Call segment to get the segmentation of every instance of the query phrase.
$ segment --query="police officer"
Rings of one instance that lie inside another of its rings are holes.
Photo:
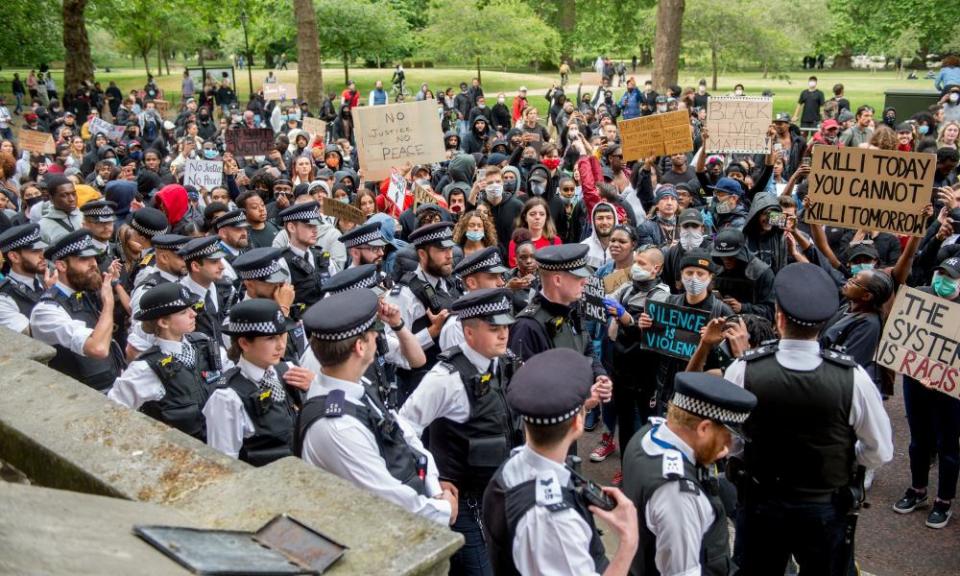
[[[140,300],[141,305],[135,317],[142,325],[144,332],[155,337],[153,345],[130,364],[107,394],[111,400],[148,415],[202,441],[206,441],[205,420],[201,412],[212,390],[220,383],[225,356],[221,356],[221,348],[202,333],[194,332],[196,313],[193,307],[197,300],[197,296],[178,283],[170,282],[149,288]]]
[[[491,562],[497,575],[525,574],[590,575],[626,575],[638,544],[637,513],[633,503],[617,488],[603,488],[603,492],[614,506],[606,511],[588,503],[586,494],[600,491],[596,485],[588,485],[564,463],[570,447],[583,434],[587,400],[596,396],[592,364],[583,354],[568,348],[556,348],[533,356],[516,373],[507,392],[507,400],[511,410],[522,417],[527,443],[511,455],[490,481],[483,498],[483,516]],[[620,544],[611,563],[608,559],[593,517],[599,516],[616,532]]]
[[[726,575],[731,573],[727,517],[719,493],[718,479],[711,471],[715,462],[733,450],[734,440],[740,437],[738,429],[756,403],[756,396],[719,377],[702,373],[684,372],[676,375],[673,395],[665,419],[655,417],[628,442],[623,459],[624,493],[635,502],[640,518],[640,544],[632,566],[632,573],[645,575],[680,574]]]
[[[100,200],[85,203],[80,209],[83,215],[83,228],[91,231],[92,242],[99,252],[98,261],[101,270],[106,271],[113,260],[121,257],[118,247],[112,240],[114,236],[115,209],[116,205],[112,202]]]
[[[234,269],[242,283],[243,299],[264,298],[275,301],[284,315],[296,323],[289,333],[284,360],[298,363],[308,348],[308,341],[297,308],[293,306],[295,294],[293,286],[290,282],[290,274],[282,257],[283,249],[262,247],[252,249],[238,256],[233,265]]]
[[[506,400],[509,380],[520,362],[507,348],[509,328],[513,323],[511,293],[505,288],[473,290],[453,303],[452,311],[463,324],[464,342],[444,350],[437,364],[427,374],[400,410],[400,416],[411,422],[419,430],[430,428],[430,449],[437,462],[441,480],[453,484],[458,495],[459,511],[453,529],[465,535],[465,545],[451,559],[451,572],[455,574],[492,574],[480,521],[483,492],[490,479],[509,455],[511,449],[523,443],[520,419],[510,410]]]
[[[281,211],[278,216],[289,238],[289,244],[282,254],[290,273],[293,286],[296,294],[295,305],[301,312],[322,298],[322,283],[336,273],[336,268],[328,252],[323,252],[315,247],[321,217],[318,202],[312,201],[293,205]]]
[[[759,401],[743,427],[751,439],[745,450],[744,478],[740,485],[741,517],[737,534],[741,575],[782,574],[792,553],[804,574],[846,575],[854,554],[844,536],[852,503],[851,490],[859,466],[875,469],[892,458],[892,430],[878,391],[867,373],[848,356],[837,351],[821,349],[817,340],[821,328],[839,307],[836,285],[823,269],[813,264],[793,263],[780,270],[773,285],[776,299],[776,326],[781,338],[779,343],[750,350],[728,368],[724,377],[754,393]]]
[[[229,357],[237,364],[225,373],[222,384],[211,395],[203,411],[206,422],[208,445],[254,466],[262,466],[284,457],[293,455],[293,447],[298,397],[306,393],[315,377],[311,371],[282,360],[288,334],[294,323],[284,316],[275,301],[266,299],[250,299],[233,306],[223,332],[233,337]]]
[[[380,299],[380,316],[385,328],[377,334],[377,355],[363,376],[380,392],[380,399],[388,409],[400,408],[396,378],[396,367],[407,369],[422,367],[426,362],[426,357],[415,336],[404,322],[398,307],[386,301],[383,283],[385,278],[373,263],[349,268],[332,277],[324,286],[325,297],[357,289],[371,289]],[[320,367],[312,351],[308,350],[302,361],[303,365],[318,372]]]
[[[242,209],[235,209],[225,212],[213,220],[212,227],[220,241],[220,246],[224,254],[225,269],[223,274],[225,279],[232,283],[237,282],[237,277],[232,267],[232,262],[244,251],[249,247],[249,224]]]
[[[154,344],[154,337],[143,331],[137,316],[140,306],[140,300],[147,290],[163,283],[178,282],[186,272],[186,266],[182,256],[177,253],[182,248],[190,241],[191,237],[174,234],[161,234],[152,238],[154,250],[154,265],[140,272],[138,282],[131,295],[130,304],[133,320],[126,344],[126,359],[131,360]]]
[[[379,315],[380,300],[370,289],[359,289],[332,295],[307,310],[304,320],[311,337],[311,346],[322,366],[320,374],[308,393],[308,398],[298,422],[298,452],[305,461],[347,480],[414,513],[443,524],[453,524],[456,519],[457,499],[452,491],[441,489],[432,456],[423,447],[412,426],[380,403],[376,392],[362,376],[376,355],[376,325]]]
[[[96,261],[97,251],[91,241],[90,233],[85,230],[77,230],[66,235],[45,250],[44,257],[55,264],[58,281],[43,294],[31,313],[30,327],[33,337],[54,347],[57,353],[48,365],[101,392],[106,392],[123,369],[123,353],[112,337],[113,331],[114,293],[112,284],[118,277],[119,264],[112,266],[110,272],[101,274]]]
[[[340,236],[339,240],[344,246],[347,252],[347,266],[357,266],[365,264],[379,264],[383,259],[387,243],[382,234],[380,222],[372,222],[355,228]]]
[[[510,271],[503,265],[497,246],[492,246],[472,253],[464,258],[454,267],[453,272],[461,281],[466,293],[475,290],[493,288],[500,288],[505,287],[504,274]],[[462,324],[459,316],[454,315],[445,322],[439,338],[440,349],[445,351],[454,346],[462,344],[464,340]]]
[[[25,224],[9,228],[0,235],[0,251],[10,266],[9,272],[0,283],[0,325],[16,332],[29,333],[29,319],[31,312],[45,290],[53,285],[57,279],[56,273],[48,270],[42,252],[48,247],[41,239],[39,224]]]
[[[583,293],[583,288],[591,274],[586,264],[586,256],[589,249],[585,244],[572,244],[545,247],[537,251],[535,257],[537,261],[542,285],[541,291],[519,315],[510,335],[510,349],[524,361],[543,351],[555,348],[571,348],[592,359],[595,383],[600,386],[600,396],[605,401],[609,399],[612,391],[612,384],[599,360],[594,357],[592,340],[582,325],[579,303]],[[595,404],[592,400],[588,402],[588,409],[594,408]]]
[[[414,390],[428,370],[434,365],[441,350],[438,340],[452,304],[462,293],[452,276],[453,266],[453,255],[452,224],[446,221],[422,226],[411,233],[407,240],[416,247],[419,263],[415,271],[404,274],[388,295],[388,300],[399,308],[405,324],[411,327],[427,356],[427,362],[424,367],[414,370],[398,370],[401,402]]]
[[[146,268],[149,275],[151,268],[155,266],[155,252],[152,240],[157,235],[166,234],[169,230],[169,223],[164,213],[157,209],[150,207],[144,207],[132,213],[129,226],[134,232],[131,239],[142,247],[139,260],[134,265],[128,277],[125,287],[130,293],[137,284],[140,272]]]
[[[223,342],[221,327],[228,314],[234,298],[234,291],[232,285],[223,279],[226,264],[225,255],[216,237],[193,238],[177,252],[184,260],[188,272],[179,282],[198,296],[196,329],[210,337],[219,344]]]

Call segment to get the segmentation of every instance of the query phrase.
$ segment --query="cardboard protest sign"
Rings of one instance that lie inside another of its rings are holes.
[[[346,204],[332,198],[326,197],[322,197],[322,211],[324,215],[343,220],[357,224],[362,224],[366,222],[366,217],[360,209],[350,204]]]
[[[161,115],[165,115],[169,108],[169,102],[165,100],[158,99],[154,99],[153,101],[157,110]]]
[[[265,101],[278,100],[289,100],[297,98],[297,89],[296,84],[288,83],[265,83],[263,86],[263,93]]]
[[[381,180],[390,176],[392,167],[402,166],[407,163],[416,164],[439,162],[446,159],[441,125],[435,101],[421,101],[408,103],[360,107],[353,110],[356,126],[355,133],[360,164],[365,177],[372,180]]]
[[[878,230],[897,234],[923,237],[926,231],[926,218],[923,214],[924,206],[930,203],[937,157],[931,154],[844,147],[840,148],[821,145],[814,147],[807,194],[814,203],[803,213],[803,219],[808,222],[854,229]]]
[[[669,356],[681,359],[688,359],[692,356],[700,341],[700,329],[706,325],[710,319],[709,312],[661,302],[646,300],[645,311],[653,320],[653,325],[642,332],[641,343],[641,348],[657,352]]]
[[[677,111],[651,115],[623,121],[618,124],[621,134],[621,144],[623,155],[623,160],[628,162],[647,158],[653,156],[663,156],[693,151],[693,142],[690,130],[690,117],[687,111],[679,110]]]
[[[447,203],[443,196],[435,193],[428,189],[415,183],[414,188],[414,208],[416,208],[423,204],[433,204],[445,208],[447,207]]]
[[[325,139],[326,129],[326,123],[319,119],[311,117],[302,117],[302,128],[311,135],[311,142],[317,139],[318,137],[321,142]]]
[[[604,289],[607,294],[611,294],[618,288],[631,280],[628,270],[621,269],[610,273],[603,278]]]
[[[587,284],[584,286],[583,295],[581,301],[584,319],[589,320],[595,320],[601,322],[606,322],[607,317],[605,308],[603,304],[603,300],[606,294],[602,278],[593,275],[588,278]]]
[[[108,139],[116,142],[123,136],[125,129],[123,126],[118,126],[110,123],[97,116],[89,121],[88,128],[91,134],[103,133]]]
[[[273,131],[268,128],[234,128],[226,131],[226,138],[227,150],[236,156],[252,156],[265,155],[271,150],[275,148],[275,143]]]
[[[581,83],[584,85],[594,86],[598,86],[602,85],[602,74],[595,72],[581,72]]]
[[[952,397],[960,398],[960,359],[957,354],[960,343],[960,305],[904,285],[899,290],[892,309],[885,326],[876,358],[878,363],[899,373],[917,380],[929,379],[936,389]]]
[[[33,130],[24,129],[20,129],[18,135],[18,143],[21,149],[38,154],[54,154],[56,151],[55,143],[50,133]]]
[[[194,159],[185,161],[183,186],[193,185],[198,189],[211,190],[222,185],[223,163],[220,161],[213,161],[201,159]]]
[[[769,153],[769,144],[766,134],[773,116],[773,99],[766,97],[708,97],[706,127],[709,132],[706,152],[755,153]]]

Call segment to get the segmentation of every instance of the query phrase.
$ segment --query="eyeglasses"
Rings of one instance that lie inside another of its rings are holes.
[[[363,250],[368,250],[375,253],[381,253],[385,251],[385,246],[378,246],[362,245],[358,247]]]

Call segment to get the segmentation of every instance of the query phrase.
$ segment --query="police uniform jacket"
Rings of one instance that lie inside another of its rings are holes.
[[[29,318],[33,308],[40,299],[43,292],[42,284],[38,278],[23,276],[12,271],[0,283],[0,325],[14,332],[24,332],[29,324]]]

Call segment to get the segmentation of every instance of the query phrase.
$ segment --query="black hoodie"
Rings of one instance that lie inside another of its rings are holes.
[[[478,115],[471,125],[471,128],[463,140],[461,147],[464,152],[469,154],[480,153],[484,152],[484,142],[491,141],[495,135],[486,117],[482,115]],[[477,124],[482,121],[486,124],[486,130],[480,130]]]

